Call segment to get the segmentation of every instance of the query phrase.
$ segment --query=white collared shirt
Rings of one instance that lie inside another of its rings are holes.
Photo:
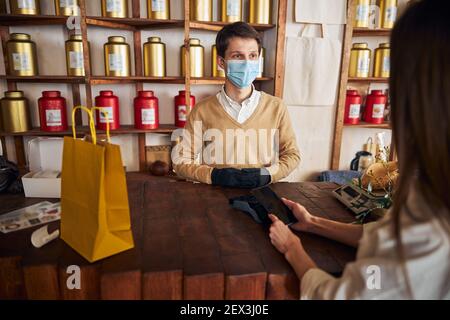
[[[414,215],[425,219],[421,221],[402,214],[401,225],[402,243],[404,250],[404,261],[400,260],[397,251],[397,241],[393,233],[392,222],[390,214],[378,222],[374,222],[364,225],[364,233],[359,245],[356,261],[347,264],[341,277],[336,278],[319,269],[313,268],[306,272],[301,282],[301,299],[308,299],[450,299],[450,239],[449,230],[431,214],[430,208],[421,197],[417,190],[412,188],[407,203]],[[407,277],[403,274],[406,269]]]
[[[219,102],[228,114],[240,124],[244,123],[248,119],[249,119],[256,109],[259,103],[261,95],[260,91],[256,90],[252,83],[252,92],[249,98],[245,99],[241,104],[233,100],[226,94],[224,85],[222,88],[217,94],[217,98]]]

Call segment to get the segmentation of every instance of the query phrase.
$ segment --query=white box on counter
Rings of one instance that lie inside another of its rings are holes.
[[[61,181],[60,174],[62,166],[63,138],[51,138],[36,138],[29,141],[28,148],[28,163],[30,172],[22,177],[22,181],[26,198],[27,197],[52,198],[61,198]]]

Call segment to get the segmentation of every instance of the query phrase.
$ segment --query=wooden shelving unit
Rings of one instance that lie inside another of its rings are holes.
[[[86,104],[89,108],[93,106],[92,86],[106,84],[135,84],[136,91],[143,90],[143,83],[149,83],[184,84],[187,95],[187,101],[189,101],[191,85],[218,85],[224,83],[224,79],[210,77],[196,78],[190,77],[189,59],[189,41],[191,30],[203,30],[217,32],[228,23],[220,22],[199,22],[190,20],[190,0],[184,0],[184,19],[157,20],[140,17],[140,0],[130,0],[132,7],[131,18],[110,18],[95,16],[87,16],[86,9],[86,0],[80,0],[80,30],[76,33],[81,33],[83,42],[85,77],[72,77],[61,75],[42,75],[30,77],[17,77],[6,75],[0,76],[2,80],[6,81],[8,90],[17,90],[17,82],[32,83],[67,83],[71,86],[74,105],[81,105],[80,85],[84,85],[86,93]],[[135,64],[134,76],[126,77],[110,77],[93,75],[90,66],[90,57],[88,43],[88,29],[91,26],[132,31],[133,35],[134,58]],[[183,29],[184,33],[184,44],[187,50],[184,61],[186,73],[185,77],[175,76],[168,76],[163,78],[143,77],[143,64],[141,30],[148,29],[161,29],[163,28]],[[273,76],[258,78],[257,83],[274,81],[274,96],[282,97],[284,70],[283,62],[284,58],[287,0],[274,0],[273,4],[278,8],[274,24],[263,25],[259,24],[250,24],[263,35],[266,30],[276,29],[276,40],[275,44],[276,56]],[[9,37],[10,26],[58,25],[62,26],[66,25],[67,17],[48,15],[22,15],[0,14],[0,35],[3,46],[6,67],[8,64],[5,44]],[[63,136],[72,134],[71,130],[55,133],[41,132],[38,127],[27,132],[12,134],[0,132],[0,140],[5,153],[6,149],[5,137],[12,137],[14,141],[17,161],[19,167],[23,168],[26,164],[23,139],[24,136]],[[139,164],[140,170],[144,170],[146,166],[145,149],[145,133],[172,133],[176,128],[172,125],[162,125],[157,130],[136,130],[133,125],[122,125],[120,129],[112,132],[112,134],[134,134],[138,135],[139,153]],[[80,134],[88,133],[88,128],[82,125],[81,112],[76,112],[75,125]],[[65,29],[68,35],[75,33],[74,30]],[[131,101],[124,106],[131,107]],[[63,43],[60,50],[64,50]]]
[[[175,126],[166,124],[161,124],[158,129],[149,130],[145,130],[137,129],[132,125],[122,125],[119,129],[110,131],[110,135],[132,134],[141,133],[158,133],[165,134],[170,133],[177,129]],[[0,136],[19,136],[19,137],[24,135],[29,136],[72,136],[72,127],[69,127],[68,130],[60,132],[49,132],[41,131],[40,128],[33,128],[33,129],[23,133],[10,133],[0,132]],[[90,130],[88,126],[77,126],[76,129],[77,134],[82,135],[89,134]],[[101,130],[95,130],[99,134],[105,134],[105,131]]]
[[[346,97],[346,93],[348,86],[354,85],[359,86],[368,86],[372,83],[389,83],[389,78],[377,78],[373,77],[363,78],[350,78],[348,75],[351,49],[354,37],[390,37],[391,29],[380,29],[358,28],[353,28],[353,23],[356,13],[356,0],[348,0],[347,23],[344,30],[343,48],[338,96],[338,103],[335,121],[335,126],[332,150],[331,165],[331,170],[338,170],[339,166],[342,143],[343,132],[344,128],[358,128],[381,129],[391,129],[390,123],[376,124],[372,124],[361,122],[357,125],[350,125],[344,124],[344,117]],[[395,158],[395,151],[392,146],[390,158]]]
[[[352,128],[350,127],[357,128],[367,128],[386,129],[390,129],[390,124],[386,122],[381,124],[375,124],[363,122],[361,121],[360,123],[355,125],[349,124],[344,124],[344,127]]]

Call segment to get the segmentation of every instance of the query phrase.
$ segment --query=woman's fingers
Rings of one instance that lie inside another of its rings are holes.
[[[273,214],[269,214],[269,217],[273,223],[274,222],[279,221],[278,217],[277,217]]]

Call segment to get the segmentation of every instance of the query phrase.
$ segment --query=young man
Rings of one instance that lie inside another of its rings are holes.
[[[259,34],[250,26],[243,22],[237,22],[224,27],[217,35],[216,44],[218,56],[217,63],[225,71],[226,77],[225,83],[220,92],[196,104],[190,114],[184,130],[182,142],[175,148],[172,156],[176,173],[188,179],[221,186],[254,188],[283,179],[299,164],[300,157],[287,109],[281,99],[256,90],[253,83],[260,71],[261,40]]]

